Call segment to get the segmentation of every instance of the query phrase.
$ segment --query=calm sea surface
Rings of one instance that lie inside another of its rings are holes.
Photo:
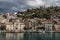
[[[43,33],[45,34],[41,33],[0,33],[0,40],[60,40],[60,33]]]

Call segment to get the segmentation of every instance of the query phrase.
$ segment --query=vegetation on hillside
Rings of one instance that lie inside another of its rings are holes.
[[[43,18],[50,19],[52,15],[53,16],[59,15],[60,11],[60,7],[56,7],[58,6],[54,7],[42,7],[34,9],[27,9],[26,11],[22,12],[18,12],[17,16],[19,17],[23,17],[23,19],[26,18],[32,18],[36,17],[39,18]]]

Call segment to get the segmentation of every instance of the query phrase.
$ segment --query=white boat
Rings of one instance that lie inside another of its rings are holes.
[[[46,31],[42,31],[43,35],[45,32]]]
[[[44,32],[46,31],[40,30],[37,32],[46,33]]]

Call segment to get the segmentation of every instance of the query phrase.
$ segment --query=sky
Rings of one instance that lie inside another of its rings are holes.
[[[45,6],[44,5],[47,7],[54,5],[52,6],[60,6],[59,3],[60,5],[60,0],[0,0],[0,12],[10,12],[11,11],[12,12],[25,10],[29,8],[36,8],[41,6]]]

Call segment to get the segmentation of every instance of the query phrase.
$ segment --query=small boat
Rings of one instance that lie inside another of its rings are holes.
[[[46,31],[42,31],[43,35],[45,32]]]
[[[39,30],[37,31],[42,33],[43,31],[44,30]]]
[[[46,33],[44,32],[46,31],[40,30],[37,32]]]

